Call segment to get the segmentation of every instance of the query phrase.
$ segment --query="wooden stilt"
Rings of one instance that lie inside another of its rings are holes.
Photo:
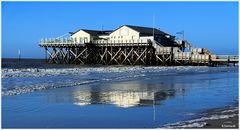
[[[59,44],[50,44],[41,46],[45,48],[45,63],[64,64],[93,64],[116,65],[124,65],[122,64],[131,65],[163,65],[167,66],[172,65],[208,65],[210,66],[215,65],[224,64],[228,66],[232,63],[234,67],[236,62],[238,62],[238,57],[224,55],[222,59],[215,55],[213,60],[210,54],[199,54],[191,53],[190,55],[186,55],[186,53],[178,50],[174,50],[174,47],[160,47],[160,49],[157,49],[150,44],[132,43],[109,43],[105,44],[106,43],[102,44]]]

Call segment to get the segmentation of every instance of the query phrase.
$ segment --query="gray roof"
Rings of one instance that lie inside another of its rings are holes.
[[[153,35],[153,28],[149,27],[136,26],[130,25],[123,25],[118,28],[114,30],[117,30],[122,27],[125,26],[126,26],[140,33],[141,36],[149,36]],[[80,29],[75,32],[70,32],[71,36],[72,35],[76,33],[81,30],[82,30],[90,34],[91,35],[95,36],[102,35],[106,35],[111,33],[112,32],[114,31],[112,30],[102,30],[104,31],[98,30],[92,30],[84,29]],[[161,35],[168,35],[172,36],[169,34],[164,32],[159,30],[159,29],[154,28],[154,34]]]
[[[97,36],[99,32],[98,30],[91,30],[81,29],[84,31],[90,34],[90,35]]]
[[[106,35],[112,32],[112,30],[102,30],[104,31],[98,30],[92,30],[84,29],[80,29],[74,32],[70,32],[71,36],[72,35],[76,33],[81,30],[82,30],[90,34],[91,35],[95,36],[102,35]]]
[[[134,30],[139,32],[141,36],[142,35],[153,35],[153,28],[149,27],[136,26],[128,25],[122,25],[125,26],[126,26],[133,29]],[[169,35],[169,34],[159,30],[159,29],[154,28],[154,34],[163,35]],[[120,27],[118,28],[122,28],[121,27],[123,26]]]

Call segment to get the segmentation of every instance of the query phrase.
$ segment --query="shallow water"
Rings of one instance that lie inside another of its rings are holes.
[[[2,122],[3,128],[157,128],[162,127],[167,124],[186,120],[201,116],[201,112],[209,109],[222,107],[230,105],[236,102],[238,98],[238,67],[170,67],[144,67],[140,66],[130,67],[103,66],[97,67],[74,67],[68,68],[50,67],[28,67],[14,68],[9,67],[2,70]]]

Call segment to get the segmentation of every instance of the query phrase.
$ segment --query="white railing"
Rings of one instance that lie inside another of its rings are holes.
[[[44,38],[40,40],[40,44],[82,44],[87,43],[89,42],[81,41],[80,43],[76,41],[72,38]],[[150,39],[131,39],[127,40],[93,40],[92,43],[97,44],[117,43],[148,43],[148,40]]]
[[[210,51],[206,48],[191,48],[191,52],[195,54],[199,53],[200,54],[210,54]]]
[[[156,49],[156,53],[159,54],[166,54],[171,53],[172,49],[171,47],[157,47]]]
[[[43,38],[40,40],[40,44],[76,44],[78,43],[71,38]]]
[[[204,61],[202,60],[207,61],[209,60],[209,55],[205,54],[193,54],[192,53],[191,58],[193,61],[198,60]]]
[[[182,51],[177,47],[165,47],[157,46],[156,50],[156,54],[170,54],[171,52],[174,53],[181,53]]]
[[[216,61],[238,61],[239,60],[239,56],[237,55],[211,55],[211,60]]]
[[[94,40],[93,43],[96,44],[104,44],[111,43],[109,44],[116,43],[148,43],[148,39],[132,39],[126,40],[127,39],[123,40]]]
[[[196,53],[203,53],[203,48],[193,48],[192,47],[191,52]]]
[[[175,59],[184,60],[201,61],[208,61],[209,59],[209,55],[207,54],[193,54],[190,52],[176,52],[178,53],[174,53],[174,57]]]

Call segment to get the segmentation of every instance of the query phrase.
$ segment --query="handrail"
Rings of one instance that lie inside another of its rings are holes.
[[[43,38],[40,40],[40,44],[81,44],[88,43],[90,42],[86,42],[84,41],[80,42],[80,43],[76,41],[72,38]],[[103,44],[110,43],[108,44],[115,43],[149,43],[148,39],[127,39],[123,40],[93,40],[89,43],[99,44]]]
[[[238,59],[240,57],[237,55],[215,55],[216,59]]]
[[[123,40],[93,40],[92,43],[97,44],[101,44],[110,43],[108,44],[117,43],[148,43],[148,39],[127,39]]]

